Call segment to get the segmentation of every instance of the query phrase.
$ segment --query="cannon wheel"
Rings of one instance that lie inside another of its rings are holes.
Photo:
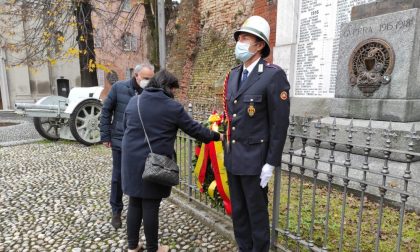
[[[59,140],[59,131],[58,133],[59,125],[59,119],[55,118],[39,117],[35,117],[34,116],[33,121],[35,128],[40,135],[46,139],[53,141],[55,141]]]
[[[70,116],[69,123],[70,130],[74,138],[79,142],[87,146],[95,144],[100,142],[100,134],[99,127],[102,105],[100,100],[86,100],[77,105],[73,112]]]

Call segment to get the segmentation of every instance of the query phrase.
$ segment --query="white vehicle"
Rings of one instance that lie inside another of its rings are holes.
[[[75,140],[85,145],[91,145],[100,142],[100,132],[99,127],[102,104],[99,98],[103,88],[101,87],[77,87],[71,89],[68,98],[61,96],[48,96],[41,99],[34,104],[22,103],[16,103],[15,108],[17,114],[33,117],[34,126],[40,135],[46,139],[55,141],[61,139]]]

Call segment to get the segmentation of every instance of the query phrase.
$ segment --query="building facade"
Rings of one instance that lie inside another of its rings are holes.
[[[92,14],[92,20],[94,31],[96,62],[103,66],[97,69],[98,79],[98,85],[110,88],[106,76],[108,71],[112,70],[116,72],[119,80],[130,78],[136,64],[145,61],[147,52],[146,40],[147,28],[144,23],[144,7],[135,1],[126,0],[119,2],[113,2],[105,7],[103,1],[92,1],[95,10]],[[56,95],[60,93],[57,87],[58,82],[67,82],[70,88],[81,86],[81,76],[78,56],[67,56],[63,59],[34,66],[29,66],[25,64],[14,64],[16,58],[25,58],[25,50],[11,50],[6,46],[9,42],[25,36],[25,28],[28,24],[22,22],[13,36],[0,37],[0,110],[14,110],[14,104],[20,102],[33,103],[45,96]],[[62,50],[67,50],[72,47],[78,48],[75,44],[77,31],[70,29],[68,34],[63,34],[65,41]]]

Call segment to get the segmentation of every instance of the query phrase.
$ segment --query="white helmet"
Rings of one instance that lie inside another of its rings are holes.
[[[240,29],[235,32],[234,35],[235,40],[237,41],[240,33],[245,32],[245,33],[249,33],[256,36],[264,41],[266,45],[262,51],[262,56],[263,58],[267,57],[270,53],[269,40],[270,31],[270,27],[267,21],[263,18],[259,16],[251,16],[244,22]]]

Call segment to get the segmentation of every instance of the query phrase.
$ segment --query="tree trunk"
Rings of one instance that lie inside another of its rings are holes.
[[[149,29],[149,33],[147,41],[148,41],[148,58],[150,63],[154,65],[157,71],[160,69],[159,56],[159,39],[158,35],[157,6],[157,0],[144,0],[145,15],[147,23]],[[173,5],[172,0],[165,0],[165,28],[168,23],[173,9]]]
[[[157,0],[147,0],[149,1],[144,1],[145,15],[148,27],[149,32],[147,42],[148,40],[148,61],[155,66],[156,70],[160,70],[159,57],[159,46],[158,48],[159,42],[158,37],[157,14]]]
[[[89,62],[96,63],[94,48],[94,42],[92,21],[91,16],[92,10],[92,6],[89,0],[78,0],[76,3],[75,13],[78,31],[78,35],[77,39],[80,53],[79,58],[81,77],[81,86],[84,87],[98,86],[97,73],[95,67],[89,67]]]

